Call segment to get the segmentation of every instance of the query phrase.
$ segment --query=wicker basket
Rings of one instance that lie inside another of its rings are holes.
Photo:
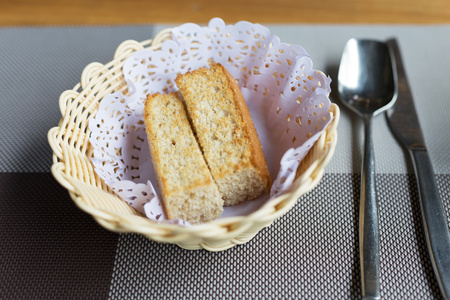
[[[334,117],[317,142],[300,165],[291,191],[270,201],[254,213],[244,216],[224,218],[203,224],[187,227],[170,224],[158,224],[148,219],[123,201],[109,189],[95,172],[91,163],[92,149],[89,139],[88,121],[95,113],[102,98],[108,94],[119,91],[127,93],[127,85],[123,78],[122,67],[125,60],[135,52],[145,48],[158,49],[164,41],[171,38],[171,29],[161,31],[154,39],[140,43],[135,41],[125,41],[117,49],[113,60],[105,65],[94,63],[87,66],[82,73],[81,82],[72,89],[61,94],[59,102],[62,118],[58,126],[51,129],[48,134],[49,142],[53,152],[53,164],[51,170],[57,181],[68,190],[71,197],[78,207],[95,218],[100,225],[111,231],[141,234],[155,241],[176,244],[185,249],[205,249],[211,251],[220,251],[248,241],[264,227],[268,226],[276,219],[291,209],[299,197],[313,189],[321,179],[325,167],[333,155],[337,140],[336,128],[339,120],[339,109],[335,104],[331,105],[330,112]]]

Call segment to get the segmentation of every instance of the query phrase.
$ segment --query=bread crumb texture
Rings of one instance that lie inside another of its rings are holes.
[[[190,119],[199,144],[214,179],[223,197],[225,205],[234,205],[244,201],[254,199],[261,195],[270,191],[271,179],[259,139],[247,106],[240,90],[235,80],[221,64],[214,64],[209,68],[203,68],[177,76],[175,80],[185,102]]]
[[[165,210],[169,219],[182,219],[192,224],[201,223],[218,218],[223,210],[223,201],[216,184],[213,179],[191,128],[184,105],[177,93],[172,93],[164,95],[160,94],[148,95],[144,110],[144,118],[150,151]]]

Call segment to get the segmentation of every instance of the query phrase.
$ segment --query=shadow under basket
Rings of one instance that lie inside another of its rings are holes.
[[[152,240],[159,242],[176,244],[184,249],[205,249],[211,251],[221,251],[246,242],[253,238],[259,231],[290,210],[302,195],[312,190],[319,182],[323,175],[325,167],[333,156],[337,140],[337,125],[339,121],[339,107],[331,103],[330,112],[332,120],[297,169],[295,181],[289,191],[269,201],[254,213],[244,216],[222,218],[203,224],[186,227],[173,224],[160,224],[150,220],[123,201],[111,190],[95,172],[90,160],[93,150],[89,142],[89,132],[88,125],[90,118],[94,116],[103,97],[114,92],[127,92],[127,86],[122,73],[122,67],[126,59],[137,51],[147,48],[155,50],[160,48],[163,42],[172,38],[170,28],[160,32],[154,39],[141,42],[125,41],[117,48],[113,60],[106,64],[92,63],[84,69],[80,82],[71,90],[61,93],[59,104],[62,117],[58,126],[51,129],[48,134],[49,143],[53,152],[52,174],[61,185],[68,190],[71,197],[78,207],[92,216],[102,226],[108,230],[117,232],[142,234]]]

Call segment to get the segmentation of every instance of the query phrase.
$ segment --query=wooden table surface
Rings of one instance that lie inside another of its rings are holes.
[[[357,23],[366,24],[429,24],[450,23],[450,0],[315,0],[225,0],[221,1],[207,0],[167,0],[163,1],[151,0],[59,0],[55,1],[47,0],[0,0],[0,26],[69,25],[98,25],[166,23],[173,24],[188,22],[205,23],[214,17],[221,17],[225,22],[230,23],[243,20],[260,23],[317,23],[353,24]]]

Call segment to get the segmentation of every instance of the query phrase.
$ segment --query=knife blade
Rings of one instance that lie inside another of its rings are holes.
[[[434,178],[434,173],[418,118],[415,108],[412,94],[409,86],[400,51],[397,41],[394,39],[389,39],[386,43],[390,49],[395,64],[398,82],[397,99],[396,104],[386,112],[387,119],[391,129],[400,142],[408,151],[410,155],[414,169],[419,194],[419,198],[427,246],[432,265],[442,294],[445,299],[450,298],[450,235],[445,213]]]

